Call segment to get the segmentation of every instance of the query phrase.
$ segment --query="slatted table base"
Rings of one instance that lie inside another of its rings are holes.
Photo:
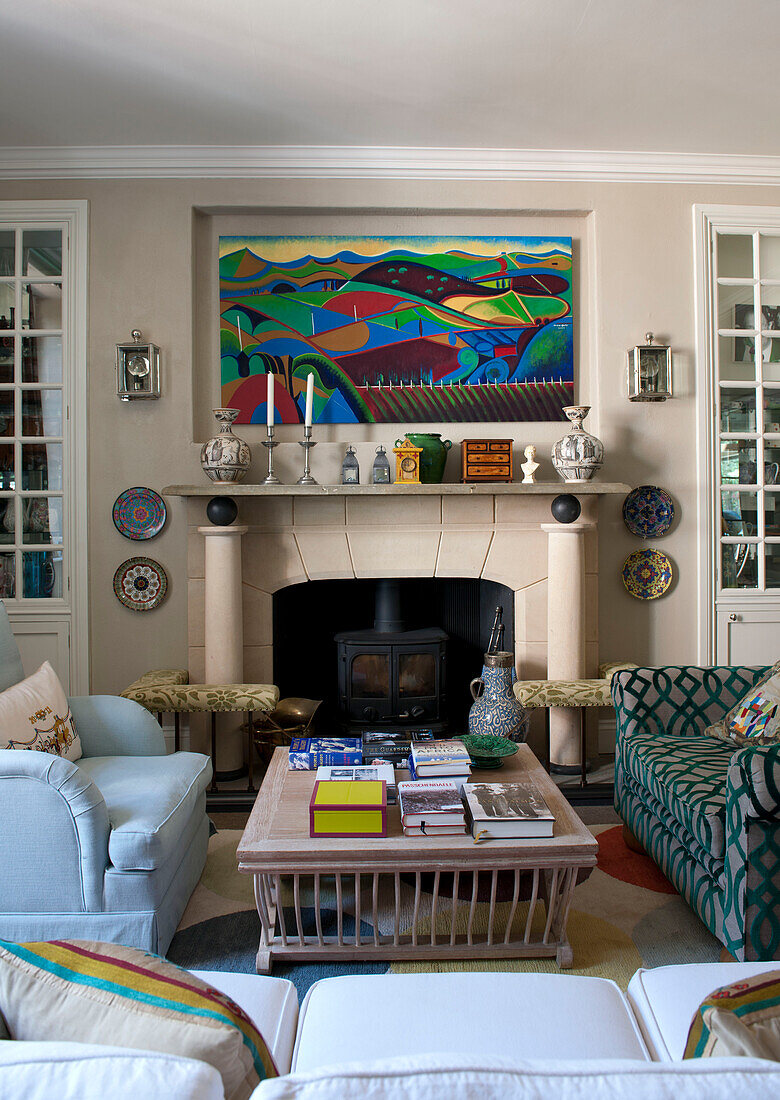
[[[254,875],[255,897],[261,924],[261,936],[257,959],[257,973],[270,973],[274,961],[321,961],[339,959],[346,961],[527,957],[555,957],[560,968],[572,967],[574,955],[566,937],[566,925],[580,864],[544,868],[488,869],[441,868],[435,871],[412,868],[292,873],[272,870]],[[475,927],[480,877],[489,876],[490,888],[486,928]],[[402,874],[405,880],[415,878],[410,929],[402,929]],[[498,876],[512,875],[512,896],[506,918],[497,912]],[[519,905],[522,879],[532,878],[527,914],[513,928]],[[335,907],[336,935],[323,933],[323,913],[332,914]],[[533,939],[535,917],[541,902],[545,925],[541,938]],[[314,911],[314,929],[304,927],[304,907]],[[379,932],[379,919],[392,924],[392,932]],[[354,931],[348,934],[345,929],[345,915],[354,920]],[[373,931],[365,932],[361,928],[361,918],[372,921]],[[451,894],[441,894],[442,875],[451,887]],[[450,931],[437,931],[437,918],[444,919]],[[457,931],[459,915],[466,920],[466,931]],[[429,930],[420,931],[420,921],[429,921]],[[279,897],[286,897],[284,908],[278,904]],[[344,903],[353,905],[348,915]],[[465,897],[458,896],[465,886]]]

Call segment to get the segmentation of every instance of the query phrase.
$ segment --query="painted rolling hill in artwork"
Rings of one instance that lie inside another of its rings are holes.
[[[455,248],[437,250],[434,238],[404,238],[400,245],[379,251],[376,238],[364,238],[365,255],[350,246],[318,254],[313,247],[338,244],[337,238],[285,238],[282,250],[278,238],[220,238],[220,284],[222,404],[240,409],[239,423],[265,422],[266,372],[274,372],[276,417],[279,422],[301,422],[307,374],[315,375],[315,421],[332,423],[562,420],[561,407],[573,401],[571,239],[516,238],[493,243],[502,248],[489,256]]]

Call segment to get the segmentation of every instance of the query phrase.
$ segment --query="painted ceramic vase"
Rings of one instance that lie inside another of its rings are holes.
[[[251,453],[248,444],[232,432],[232,425],[239,414],[239,409],[221,408],[213,410],[214,416],[221,425],[220,432],[204,444],[201,451],[201,466],[206,474],[212,481],[222,483],[238,482],[245,476],[251,461]]]
[[[412,433],[406,432],[405,436],[416,447],[423,448],[420,457],[420,482],[437,484],[442,482],[448,452],[452,446],[452,441],[446,439],[442,441],[440,433]]]
[[[567,406],[562,410],[574,427],[552,447],[552,463],[564,482],[571,483],[590,479],[597,470],[603,465],[604,449],[601,441],[582,429],[582,422],[590,411],[590,406]]]
[[[481,676],[471,681],[470,688],[474,701],[469,713],[469,734],[504,737],[516,742],[523,742],[527,739],[529,722],[527,711],[514,695],[512,688],[515,677],[513,653],[503,651],[484,655],[484,663]],[[476,685],[482,685],[481,692]]]

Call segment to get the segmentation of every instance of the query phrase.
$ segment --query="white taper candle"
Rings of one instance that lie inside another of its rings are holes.
[[[267,427],[274,427],[274,374],[270,370],[267,374]]]
[[[305,416],[305,426],[312,427],[313,400],[314,384],[314,374],[309,372],[307,380]]]

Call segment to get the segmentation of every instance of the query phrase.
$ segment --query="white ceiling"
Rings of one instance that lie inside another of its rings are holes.
[[[473,0],[0,0],[0,146],[273,145],[460,147],[474,149],[600,150],[685,153],[778,154],[780,3],[776,0]]]

